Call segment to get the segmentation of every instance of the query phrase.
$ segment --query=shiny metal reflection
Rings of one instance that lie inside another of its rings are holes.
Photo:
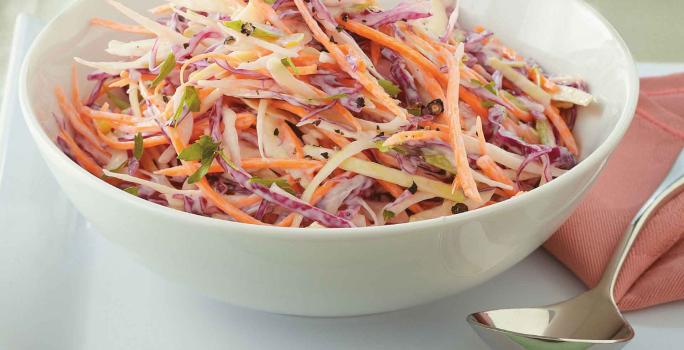
[[[620,349],[634,337],[634,330],[623,317],[616,305],[613,295],[614,285],[621,267],[638,234],[648,220],[657,209],[684,189],[684,149],[665,179],[632,220],[601,280],[597,286],[575,298],[561,303],[535,308],[505,309],[478,312],[468,316],[467,321],[484,341],[493,349],[501,350],[575,350],[598,349],[605,350]]]

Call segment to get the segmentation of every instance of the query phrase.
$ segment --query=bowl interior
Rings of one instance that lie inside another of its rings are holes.
[[[591,158],[592,167],[604,160],[617,143],[629,124],[635,107],[638,85],[633,61],[622,40],[607,22],[584,2],[577,0],[461,0],[461,17],[466,26],[482,25],[496,34],[506,43],[526,57],[532,58],[553,74],[575,76],[584,78],[600,103],[580,110],[575,133],[580,145],[583,159]],[[33,121],[37,121],[45,133],[39,137],[55,140],[57,128],[52,113],[60,113],[53,92],[56,85],[68,90],[70,71],[75,56],[94,61],[114,61],[119,58],[108,55],[104,50],[110,40],[131,40],[142,36],[118,33],[88,25],[90,17],[104,17],[125,22],[131,22],[114,10],[103,0],[79,0],[53,21],[37,39],[24,65],[23,100],[30,128]],[[162,0],[122,0],[126,5],[143,13],[148,9],[160,4]],[[84,78],[91,70],[86,67],[79,67],[79,78],[83,95],[93,85]],[[395,0],[381,0],[384,6],[399,2]],[[60,154],[65,162],[69,161],[66,156]],[[53,152],[59,152],[53,142]],[[573,176],[571,171],[565,176]],[[551,16],[560,13],[564,16]]]

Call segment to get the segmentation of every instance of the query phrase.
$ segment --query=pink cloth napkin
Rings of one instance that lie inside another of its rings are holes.
[[[581,206],[545,245],[546,249],[571,270],[590,288],[597,284],[629,222],[666,175],[684,145],[684,73],[665,77],[642,79],[640,100],[634,121],[621,144],[610,159],[605,170]],[[684,193],[668,203],[657,212],[641,233],[627,259],[619,276],[615,292],[616,299],[621,310],[633,310],[684,299]]]

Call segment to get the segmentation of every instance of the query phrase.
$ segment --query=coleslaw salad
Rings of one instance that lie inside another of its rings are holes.
[[[468,31],[459,27],[455,10],[442,34],[427,32],[421,22],[432,18],[430,2],[406,2],[384,12],[366,1],[219,1],[175,0],[151,10],[150,19],[113,0],[109,3],[136,24],[123,24],[96,17],[91,24],[141,37],[129,42],[110,41],[107,52],[121,59],[109,62],[76,61],[95,70],[88,76],[96,85],[85,98],[80,94],[75,67],[70,92],[54,89],[62,112],[54,114],[62,128],[57,142],[68,155],[88,171],[115,186],[144,199],[190,213],[246,223],[298,227],[355,227],[401,223],[460,213],[518,196],[559,176],[575,165],[579,150],[571,130],[579,107],[594,102],[580,79],[551,76],[531,60],[523,58],[482,27]]]

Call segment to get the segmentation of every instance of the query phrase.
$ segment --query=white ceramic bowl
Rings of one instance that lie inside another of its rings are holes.
[[[609,24],[584,2],[571,0],[462,0],[462,17],[468,25],[482,24],[524,54],[535,59],[552,72],[577,75],[586,79],[601,103],[581,111],[576,130],[583,155],[582,163],[568,173],[546,185],[517,198],[461,215],[396,226],[347,229],[295,229],[263,227],[221,221],[180,212],[136,198],[107,184],[83,170],[60,151],[54,143],[55,126],[50,113],[59,111],[51,90],[56,85],[66,86],[73,55],[99,60],[107,58],[103,51],[112,33],[88,26],[89,18],[102,15],[125,21],[101,0],[80,0],[49,24],[37,38],[23,66],[20,84],[20,96],[26,121],[42,155],[61,186],[84,216],[106,237],[129,250],[145,265],[170,279],[192,287],[208,295],[233,304],[278,313],[320,316],[360,315],[400,309],[436,300],[478,285],[512,266],[541,245],[571,213],[593,182],[630,124],[638,97],[638,82],[633,61],[623,41]],[[157,0],[123,1],[136,9],[142,10],[158,4]],[[82,68],[82,85],[86,85]]]

